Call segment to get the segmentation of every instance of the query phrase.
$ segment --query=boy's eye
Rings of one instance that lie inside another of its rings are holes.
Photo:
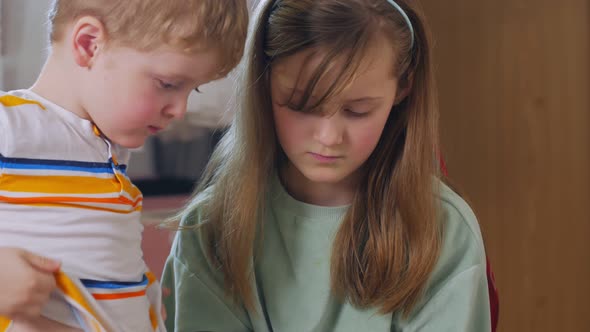
[[[167,90],[173,90],[177,88],[177,86],[171,83],[166,82],[162,80],[159,79],[157,80],[160,87]]]

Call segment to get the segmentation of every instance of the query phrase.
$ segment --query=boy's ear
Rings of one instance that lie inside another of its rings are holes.
[[[106,42],[106,32],[103,24],[96,18],[89,16],[84,16],[76,21],[73,28],[72,49],[73,55],[76,62],[80,67],[90,68],[95,60],[99,52],[104,46]]]

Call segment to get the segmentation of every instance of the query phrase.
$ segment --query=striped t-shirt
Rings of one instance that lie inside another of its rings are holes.
[[[54,104],[29,90],[18,90],[0,94],[0,245],[23,248],[62,261],[63,271],[84,284],[95,300],[112,303],[130,298],[135,302],[145,297],[147,268],[141,250],[141,239],[143,227],[139,220],[142,203],[142,193],[133,185],[126,174],[126,165],[129,155],[129,151],[108,141],[92,123]]]

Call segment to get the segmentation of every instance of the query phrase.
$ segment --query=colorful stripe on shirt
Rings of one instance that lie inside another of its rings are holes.
[[[112,160],[108,163],[99,163],[17,158],[6,158],[0,154],[0,202],[38,206],[72,207],[106,211],[120,213],[129,213],[140,210],[143,199],[142,195],[138,188],[133,185],[126,175],[126,167],[117,165]]]
[[[6,95],[0,96],[0,104],[1,104],[6,107],[12,107],[30,104],[38,105],[41,109],[46,110],[46,108],[39,102],[34,100],[30,100],[11,95],[7,94]]]
[[[64,272],[59,272],[55,274],[57,287],[65,299],[75,312],[82,329],[89,332],[102,332],[113,331],[112,324],[107,317],[103,317],[98,309],[96,300],[111,300],[128,298],[134,296],[126,296],[110,298],[101,298],[100,295],[104,295],[108,293],[116,295],[122,295],[136,293],[138,289],[142,290],[142,296],[145,296],[147,287],[150,287],[156,280],[155,276],[150,272],[146,273],[140,282],[109,282],[86,280],[78,281],[69,277]],[[148,314],[151,322],[152,328],[156,331],[158,327],[158,318],[153,307],[150,307]],[[11,326],[11,320],[5,317],[0,316],[0,332],[7,332]]]
[[[12,325],[12,321],[6,317],[0,316],[0,332],[7,332],[11,326]]]
[[[56,275],[56,281],[58,288],[63,294],[65,299],[78,313],[77,317],[81,320],[82,327],[84,331],[95,332],[107,332],[113,328],[107,329],[109,325],[105,317],[100,317],[84,289],[82,285],[70,278],[64,272],[58,272]]]
[[[112,282],[88,280],[81,280],[82,283],[95,299],[99,301],[119,300],[141,296],[147,296],[147,288],[152,286],[157,280],[156,276],[151,272],[146,272],[140,282]],[[149,315],[152,327],[156,332],[159,324],[158,317],[152,305],[149,309]],[[156,287],[160,287],[157,284]]]
[[[144,275],[142,280],[139,282],[109,282],[89,280],[82,280],[83,284],[93,296],[96,300],[116,300],[141,296],[145,296],[148,285],[148,278]]]

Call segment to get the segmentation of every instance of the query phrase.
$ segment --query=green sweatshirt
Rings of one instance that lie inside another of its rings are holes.
[[[490,332],[490,317],[484,246],[477,221],[468,205],[445,185],[441,183],[439,197],[441,205],[440,222],[445,224],[442,252],[432,274],[423,300],[406,320],[398,313],[382,315],[375,309],[360,309],[334,298],[330,290],[330,259],[332,242],[347,207],[319,207],[300,202],[289,196],[276,176],[272,181],[265,221],[262,251],[255,264],[255,278],[256,310],[248,311],[242,306],[236,305],[225,295],[221,274],[208,260],[199,232],[190,230],[178,232],[164,270],[163,285],[171,290],[171,295],[164,299],[167,316],[166,326],[169,332],[192,332],[201,331],[224,332],[250,331],[301,332],[415,331],[426,332]],[[198,212],[182,221],[185,226],[199,224]]]

